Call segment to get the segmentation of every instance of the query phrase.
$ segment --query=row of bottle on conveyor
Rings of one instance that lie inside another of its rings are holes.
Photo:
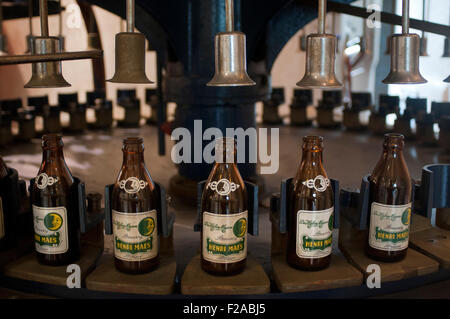
[[[201,264],[204,271],[217,275],[232,275],[242,272],[246,265],[247,253],[247,233],[252,222],[250,216],[249,191],[238,170],[236,140],[230,137],[216,139],[215,153],[216,161],[202,192],[201,201]],[[110,207],[111,221],[104,224],[112,224],[114,243],[114,259],[117,270],[127,273],[146,273],[158,267],[159,251],[159,197],[156,186],[144,162],[144,143],[142,138],[130,137],[123,140],[123,165],[111,190]],[[335,194],[322,162],[323,156],[323,138],[319,136],[304,136],[301,163],[288,191],[289,224],[286,255],[286,261],[290,266],[303,270],[316,270],[327,268],[331,261],[334,221]],[[77,261],[80,256],[80,219],[77,210],[78,196],[73,196],[75,181],[64,159],[62,136],[55,134],[49,134],[42,137],[43,161],[36,178],[31,182],[30,193],[34,227],[34,240],[37,259],[40,263],[53,266],[64,265]],[[407,254],[412,203],[413,184],[403,156],[404,138],[399,134],[386,134],[383,145],[383,152],[370,178],[371,198],[370,228],[367,234],[366,252],[372,259],[390,262],[402,260]],[[13,226],[11,210],[6,210],[0,221],[4,231],[0,232],[0,245],[7,239]],[[3,197],[4,204],[8,203],[9,197]],[[391,215],[393,219],[382,218],[387,214]],[[0,168],[5,167],[0,160]],[[8,174],[6,167],[4,177]]]
[[[0,145],[6,145],[15,141],[28,141],[45,133],[56,133],[65,132],[73,134],[81,133],[88,129],[111,129],[114,124],[112,101],[106,99],[105,91],[93,91],[86,94],[86,103],[80,103],[78,93],[58,94],[58,105],[50,105],[48,95],[27,98],[27,106],[24,106],[21,98],[4,100],[0,100]],[[117,105],[124,108],[125,117],[116,123],[119,127],[139,127],[141,118],[141,101],[137,98],[135,89],[117,90]],[[156,89],[146,89],[146,103],[151,106],[151,117],[147,119],[147,124],[157,124],[157,105],[158,97]],[[70,118],[68,126],[64,127],[60,116],[61,112],[68,113]],[[94,110],[96,116],[90,121],[87,115],[88,108]],[[36,118],[43,118],[43,127],[39,129]]]
[[[347,130],[356,131],[367,130],[380,135],[393,131],[403,134],[407,140],[416,139],[424,144],[436,146],[450,146],[450,102],[431,102],[431,113],[427,113],[427,98],[407,98],[405,111],[400,112],[400,100],[399,96],[380,95],[378,105],[373,104],[371,92],[360,92],[351,94],[351,106],[344,104],[341,90],[328,90],[322,91],[322,97],[319,101],[315,112],[311,112],[310,106],[313,106],[313,97],[312,90],[294,89],[294,94],[290,106],[290,124],[294,126],[309,126],[315,124],[318,128],[339,129],[343,127]],[[284,120],[279,114],[279,106],[285,103],[284,88],[273,88],[271,100],[264,102],[263,113],[263,124],[282,125]],[[396,114],[396,119],[394,125],[387,125],[387,116],[391,114]],[[440,131],[439,138],[435,135],[434,124],[439,125]],[[415,127],[411,124],[412,120],[415,120]]]

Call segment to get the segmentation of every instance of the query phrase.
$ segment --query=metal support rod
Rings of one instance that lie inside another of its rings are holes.
[[[225,4],[226,14],[226,32],[233,32],[234,30],[234,0],[226,0]]]
[[[423,19],[421,20],[426,21],[426,0],[423,0]],[[425,37],[425,31],[422,30],[422,37]]]
[[[409,11],[410,13],[409,7],[410,1],[408,0],[403,0],[402,3],[402,9],[403,13],[402,20],[402,33],[404,34],[408,34],[409,32],[410,25],[409,16]]]
[[[3,9],[2,0],[0,0],[0,34],[3,34],[3,28],[2,23],[3,25]]]
[[[100,50],[92,50],[90,51],[85,51],[69,52],[48,54],[26,55],[0,56],[0,65],[22,64],[42,62],[59,61],[75,60],[90,59],[94,59],[101,58],[104,52]]]
[[[40,17],[41,29],[41,36],[46,37],[50,36],[49,35],[48,18],[48,11],[47,0],[39,0]]]
[[[394,14],[396,13],[396,0],[392,0],[392,8],[391,13]],[[391,32],[391,34],[394,34],[395,27],[392,23],[390,26]]]
[[[335,12],[349,15],[366,19],[371,14],[367,12],[367,8],[363,8],[338,2],[330,1],[327,5],[327,10],[331,12]],[[409,19],[410,23],[410,27],[414,29],[426,31],[428,33],[438,34],[444,36],[448,36],[450,33],[450,28],[448,25],[415,19]],[[384,12],[380,12],[380,22],[395,25],[402,26],[402,16],[391,13],[386,12],[382,11]],[[296,3],[313,8],[317,8],[317,0],[292,0]]]
[[[29,34],[30,36],[33,35],[33,28],[32,24],[33,12],[33,0],[28,0],[28,14],[29,30]]]
[[[365,42],[367,42],[367,24],[365,19],[362,20],[363,37]],[[363,8],[367,8],[367,4],[366,0],[364,0],[363,3]],[[364,45],[365,47],[365,44]]]
[[[60,11],[58,16],[59,20],[59,27],[58,25],[59,34],[57,35],[61,36],[62,34],[63,19],[62,18],[62,0],[59,0],[59,9]]]
[[[326,13],[327,9],[326,7],[327,5],[326,0],[319,0],[318,20],[318,33],[321,34],[325,34],[326,26]]]
[[[127,28],[127,32],[132,33],[134,32],[135,24],[135,20],[134,22],[135,16],[135,1],[133,0],[127,0],[126,5],[126,18]]]

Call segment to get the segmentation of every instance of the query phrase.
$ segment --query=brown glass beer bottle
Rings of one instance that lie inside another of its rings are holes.
[[[31,196],[34,225],[34,230],[35,248],[38,260],[41,263],[49,265],[65,265],[74,262],[79,258],[80,250],[80,239],[79,216],[74,188],[75,187],[74,180],[65,162],[63,152],[63,143],[61,135],[52,134],[42,136],[43,160],[37,177],[36,178],[31,191]]]
[[[7,216],[4,215],[3,200],[5,200],[1,197],[1,193],[0,196],[0,251],[4,249],[6,249],[7,243],[6,244],[7,238],[5,228],[5,224],[6,224],[5,220]],[[6,165],[1,157],[0,158],[0,180],[8,176],[8,170]]]
[[[158,266],[159,258],[159,241],[157,225],[157,208],[158,200],[154,184],[144,161],[144,146],[142,138],[129,137],[123,140],[123,163],[112,193],[112,217],[114,244],[114,259],[116,268],[123,273],[139,274],[149,272]]]
[[[370,186],[370,211],[368,221],[368,238],[366,248],[366,252],[371,258],[382,261],[398,261],[404,258],[406,255],[409,239],[409,229],[411,214],[412,190],[412,181],[402,153],[404,145],[404,137],[400,134],[386,134],[384,138],[383,149],[383,153],[372,174],[369,178]]]
[[[0,179],[1,179],[7,176],[8,174],[8,170],[6,165],[2,158],[0,156]]]
[[[328,267],[331,261],[332,245],[333,217],[334,212],[333,199],[334,197],[331,185],[322,163],[323,138],[318,136],[307,136],[303,138],[302,155],[302,161],[295,177],[292,182],[288,198],[289,216],[287,253],[287,261],[291,266],[303,270],[319,270]]]
[[[247,194],[244,183],[236,165],[236,146],[234,138],[217,138],[215,148],[216,162],[205,185],[202,197],[202,222],[201,245],[201,261],[202,269],[214,275],[233,275],[242,272],[245,268],[247,256],[247,231],[248,225]]]

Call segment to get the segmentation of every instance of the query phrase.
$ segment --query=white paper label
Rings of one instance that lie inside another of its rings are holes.
[[[5,236],[4,217],[3,208],[2,202],[2,198],[0,196],[0,239],[3,239]]]
[[[205,260],[216,263],[233,263],[241,261],[247,257],[247,240],[248,210],[241,213],[227,215],[221,214],[215,214],[207,212],[203,212],[203,225],[202,229],[203,233],[203,248],[202,255]]]
[[[114,240],[114,254],[116,258],[126,261],[142,261],[154,258],[158,253],[158,243],[157,220],[157,214],[156,210],[139,213],[123,213],[113,210],[112,213],[112,217]]]
[[[325,210],[317,211],[299,210],[297,214],[297,235],[296,252],[298,257],[305,258],[322,258],[332,254],[332,241],[333,217],[334,207]]]
[[[374,202],[371,206],[370,224],[369,233],[369,245],[373,248],[386,251],[398,251],[406,249],[408,247],[409,235],[409,229],[411,214],[411,203],[404,205],[387,205]]]
[[[67,208],[63,207],[53,207],[55,208],[40,207],[33,205],[34,232],[35,234],[35,247],[37,252],[44,254],[59,254],[66,253],[69,247],[68,242]]]

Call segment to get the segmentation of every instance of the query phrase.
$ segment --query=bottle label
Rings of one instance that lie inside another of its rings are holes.
[[[5,236],[4,218],[3,207],[2,203],[2,199],[0,196],[0,240],[4,238]]]
[[[66,253],[69,247],[68,242],[67,208],[63,207],[56,207],[52,208],[44,207],[40,207],[33,205],[34,233],[36,251],[43,254],[59,254]]]
[[[126,261],[142,261],[151,259],[157,256],[158,252],[157,214],[156,210],[139,213],[123,213],[113,210],[112,213],[112,217],[114,240],[114,254],[116,258]]]
[[[373,202],[371,206],[371,210],[369,234],[369,245],[373,248],[386,251],[398,251],[406,249],[408,247],[409,233],[409,229],[411,214],[411,203],[404,205],[387,205]]]
[[[334,207],[319,211],[299,210],[297,214],[297,235],[296,252],[298,257],[303,258],[322,258],[332,254],[332,243],[333,217]]]
[[[221,214],[215,214],[207,212],[203,212],[203,248],[202,255],[205,260],[216,263],[233,263],[241,261],[247,257],[247,236],[248,210],[241,213],[227,215]]]

